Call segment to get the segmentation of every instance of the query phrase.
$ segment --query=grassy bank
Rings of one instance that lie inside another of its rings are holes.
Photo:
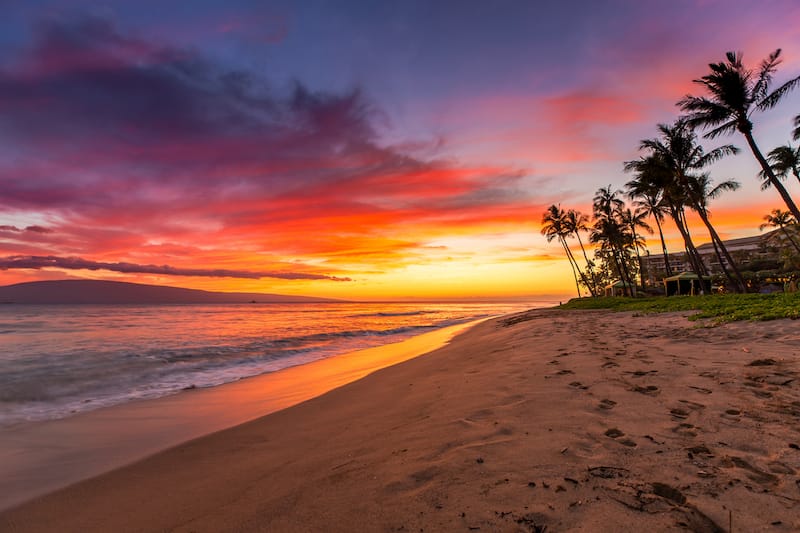
[[[698,311],[689,317],[690,320],[709,319],[716,323],[744,320],[761,321],[787,318],[796,319],[800,318],[800,293],[780,294],[735,294],[700,296],[684,296],[637,298],[614,297],[573,299],[560,307],[564,309],[609,309],[617,311],[636,311],[648,313],[683,311]]]

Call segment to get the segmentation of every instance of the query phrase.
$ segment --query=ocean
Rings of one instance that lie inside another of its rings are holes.
[[[33,421],[62,418],[97,408],[140,399],[162,397],[188,388],[210,387],[357,350],[400,341],[419,334],[452,325],[539,306],[553,305],[545,301],[525,304],[453,304],[357,303],[184,305],[0,305],[0,427]]]

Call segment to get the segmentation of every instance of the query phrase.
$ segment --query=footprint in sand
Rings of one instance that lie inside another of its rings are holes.
[[[758,483],[771,485],[778,481],[778,477],[775,475],[760,469],[754,466],[742,458],[734,456],[724,458],[721,462],[721,466],[725,467],[734,466],[746,471],[749,479]]]
[[[689,423],[682,423],[672,429],[673,432],[681,436],[688,437],[696,437],[697,433],[696,429],[694,425]]]
[[[639,377],[645,376],[650,374],[654,374],[658,372],[657,370],[648,371],[642,370],[638,370],[634,371],[629,371],[624,373],[629,374],[630,374],[634,376]]]
[[[608,361],[601,365],[601,368],[608,368],[616,367],[620,366],[616,363],[612,361]]]
[[[688,418],[689,414],[689,412],[683,409],[679,408],[674,408],[670,410],[671,417],[672,416],[676,418],[683,419],[684,419]]]
[[[709,458],[714,457],[714,453],[707,446],[703,445],[698,445],[687,448],[686,449],[691,459],[695,455],[704,456],[705,458]]]
[[[625,433],[617,428],[609,428],[604,434],[609,437],[615,440],[621,444],[630,447],[636,447],[637,445],[635,442],[628,438],[624,439],[618,439],[621,437],[625,436]]]
[[[722,418],[733,421],[739,421],[741,418],[741,410],[731,408],[724,411],[721,415]]]
[[[613,409],[617,402],[614,401],[609,399],[604,399],[599,402],[598,408],[602,409],[609,410]]]
[[[575,388],[583,390],[587,390],[588,386],[583,385],[582,383],[578,381],[574,381],[569,384],[569,386]]]
[[[557,372],[556,375],[563,375],[574,374],[574,372],[570,370],[566,369],[564,369]]]
[[[659,394],[659,387],[652,385],[646,386],[636,386],[629,390],[647,395],[654,396]]]

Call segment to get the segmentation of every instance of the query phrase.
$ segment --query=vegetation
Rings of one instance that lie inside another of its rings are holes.
[[[624,170],[633,174],[624,192],[632,204],[629,208],[621,198],[623,191],[613,190],[611,185],[599,189],[594,197],[592,220],[572,208],[566,211],[553,204],[544,215],[542,231],[550,240],[558,237],[570,262],[579,296],[583,285],[592,296],[603,294],[603,288],[621,280],[624,292],[631,296],[637,296],[637,285],[645,292],[645,274],[640,251],[646,250],[643,231],[652,234],[648,219],[654,221],[660,238],[666,277],[673,274],[664,234],[665,224],[670,220],[679,231],[690,270],[700,277],[715,274],[713,281],[722,285],[725,291],[744,292],[758,290],[760,282],[779,282],[800,267],[800,248],[798,242],[800,211],[781,181],[792,175],[800,181],[800,148],[794,148],[789,144],[775,148],[764,158],[753,136],[752,114],[775,107],[791,90],[800,85],[800,75],[770,91],[773,76],[781,62],[779,48],[765,59],[757,70],[745,69],[741,53],[727,52],[725,61],[709,64],[710,73],[694,81],[705,89],[705,96],[687,95],[676,104],[686,113],[670,125],[658,124],[658,137],[640,141],[641,158],[624,163]],[[763,189],[772,188],[778,190],[789,211],[773,210],[761,228],[771,226],[782,230],[769,238],[770,245],[783,251],[783,266],[763,272],[743,272],[711,222],[710,201],[724,192],[736,190],[740,184],[730,179],[714,184],[707,168],[724,157],[739,152],[735,146],[728,144],[707,151],[699,144],[695,130],[699,128],[708,129],[706,139],[736,132],[741,133],[762,169],[759,174]],[[693,241],[687,221],[688,211],[696,213],[708,232],[723,279],[709,270]],[[577,237],[585,264],[583,268],[572,252],[566,239]],[[596,246],[593,261],[587,253],[580,233],[588,233],[588,242]],[[793,138],[800,139],[800,114],[794,120]]]
[[[794,148],[789,144],[777,147],[768,153],[767,158],[774,173],[779,179],[785,179],[790,173],[800,182],[800,147]],[[760,175],[763,181],[761,186],[762,190],[768,189],[771,185],[767,175],[762,171]]]
[[[779,228],[781,232],[798,252],[800,254],[800,246],[793,236],[790,228],[795,229],[797,226],[797,222],[791,214],[785,211],[781,211],[780,209],[773,209],[770,214],[764,216],[765,223],[760,225],[760,230],[769,227]]]
[[[775,107],[783,97],[800,83],[800,76],[791,79],[773,91],[769,91],[773,75],[781,61],[779,56],[782,50],[778,49],[762,61],[757,73],[744,67],[741,53],[727,52],[725,62],[709,64],[710,73],[694,81],[706,89],[707,96],[699,97],[688,95],[677,103],[687,113],[686,120],[690,127],[712,128],[704,137],[711,138],[737,131],[744,136],[754,156],[759,163],[767,180],[779,193],[790,211],[796,219],[800,219],[800,210],[795,203],[761,152],[753,136],[753,123],[750,116],[756,111],[763,111]]]
[[[546,238],[549,243],[556,238],[562,246],[566,254],[571,266],[579,298],[581,294],[579,277],[584,285],[590,288],[591,296],[596,296],[594,289],[594,283],[590,282],[580,268],[566,241],[573,233],[578,234],[578,231],[585,229],[585,216],[573,211],[568,212],[563,210],[560,206],[555,205],[551,205],[545,213],[543,214],[541,232]],[[579,243],[581,237],[578,235]],[[590,264],[587,268],[591,269]]]
[[[616,311],[630,311],[646,313],[696,311],[688,320],[708,319],[714,324],[743,320],[761,321],[787,318],[800,320],[800,293],[778,293],[769,295],[761,294],[736,294],[701,296],[676,296],[668,298],[651,297],[634,299],[619,297],[573,299],[562,305],[560,309],[576,310],[605,309]]]

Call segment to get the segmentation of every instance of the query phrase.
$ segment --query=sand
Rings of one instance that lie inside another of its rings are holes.
[[[481,323],[439,350],[384,369],[311,400],[245,424],[195,440],[41,498],[0,514],[0,531],[545,531],[682,531],[798,531],[800,525],[800,335],[797,322],[736,323],[713,328],[699,328],[682,314],[646,315],[600,311],[566,312],[555,309],[534,311]]]
[[[294,405],[361,378],[377,370],[415,357],[444,345],[455,335],[469,327],[473,323],[464,323],[428,332],[403,341],[360,350],[210,388],[197,388],[161,398],[131,402],[85,412],[62,419],[22,424],[0,428],[0,512],[31,499],[133,462],[186,441],[243,423]]]

